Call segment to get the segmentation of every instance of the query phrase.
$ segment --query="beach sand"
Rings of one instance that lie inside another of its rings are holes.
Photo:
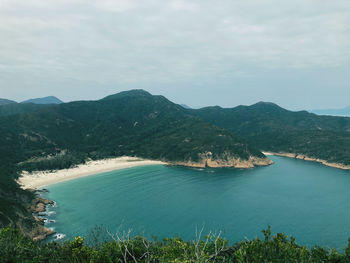
[[[133,157],[123,157],[113,158],[94,161],[90,161],[72,168],[54,171],[43,171],[30,173],[26,172],[22,172],[21,177],[17,180],[23,189],[41,189],[48,185],[55,184],[61,182],[106,172],[139,166],[152,165],[165,165],[166,163],[159,161],[146,160],[144,159]]]

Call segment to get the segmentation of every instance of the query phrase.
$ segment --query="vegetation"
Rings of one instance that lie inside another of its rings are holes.
[[[82,163],[89,159],[97,159],[127,155],[173,162],[198,162],[204,153],[211,152],[213,159],[224,159],[228,156],[247,160],[251,157],[265,157],[259,150],[296,153],[339,163],[350,164],[350,118],[341,117],[319,116],[304,111],[292,112],[270,103],[260,103],[250,106],[241,106],[231,109],[223,109],[219,107],[210,107],[197,110],[187,109],[171,102],[162,96],[153,96],[141,89],[116,94],[97,101],[80,101],[55,105],[17,104],[0,105],[0,227],[17,226],[23,233],[27,233],[37,225],[28,208],[33,198],[32,192],[22,190],[15,181],[21,170],[52,170],[66,168]]]
[[[189,115],[184,108],[169,101],[161,96],[153,96],[145,91],[136,90],[113,95],[98,101],[85,101],[54,105],[18,104],[0,105],[0,226],[5,227],[10,223],[16,224],[22,229],[29,229],[35,226],[35,222],[27,208],[26,200],[30,200],[32,193],[21,190],[14,180],[18,177],[18,171],[53,170],[67,168],[83,162],[88,159],[97,159],[127,155],[175,162],[198,161],[201,154],[210,151],[214,158],[220,158],[226,151],[232,156],[243,159],[247,159],[251,156],[264,157],[262,153],[228,131],[210,124],[196,117]]]
[[[6,116],[19,114],[26,113],[34,112],[46,107],[50,105],[44,105],[29,103],[24,104],[16,103],[1,104],[1,101],[0,103],[0,116]]]
[[[270,262],[274,263],[303,262],[317,263],[322,262],[342,263],[350,262],[350,245],[341,253],[334,249],[329,250],[316,246],[310,249],[304,246],[296,244],[293,237],[288,238],[285,234],[278,234],[272,237],[270,228],[263,231],[264,239],[257,238],[250,241],[243,241],[232,245],[226,240],[214,235],[209,234],[205,238],[192,241],[185,241],[180,238],[167,238],[161,241],[156,240],[150,241],[143,237],[130,238],[128,233],[124,235],[111,235],[109,240],[95,239],[95,242],[88,244],[82,237],[78,236],[74,240],[61,243],[52,242],[46,243],[39,243],[23,236],[15,229],[6,228],[0,230],[0,248],[1,262],[87,262],[95,263],[104,262],[201,262],[222,262],[253,263]]]
[[[261,102],[250,106],[239,106],[235,108],[227,109],[216,107],[209,107],[197,110],[188,110],[189,113],[199,117],[213,124],[231,131],[259,149],[265,151],[295,153],[325,160],[329,162],[342,163],[350,166],[350,118],[345,117],[323,116],[319,116],[305,111],[293,112],[282,108],[275,104]]]

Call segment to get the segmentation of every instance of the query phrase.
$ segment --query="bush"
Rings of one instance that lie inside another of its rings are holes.
[[[218,235],[209,234],[202,239],[198,237],[195,241],[185,241],[180,238],[167,238],[161,241],[150,241],[143,237],[130,238],[129,233],[110,235],[111,239],[97,246],[86,245],[83,237],[77,236],[74,240],[61,243],[52,242],[46,243],[35,242],[28,238],[23,236],[15,229],[8,228],[0,229],[0,262],[34,262],[38,263],[45,262],[86,262],[90,263],[121,262],[172,262],[193,263],[216,262],[259,263],[263,262],[280,263],[299,262],[322,263],[345,263],[350,262],[350,245],[341,253],[334,249],[329,250],[316,246],[310,249],[304,246],[296,244],[294,238],[281,233],[272,236],[270,227],[264,231],[264,240],[257,238],[253,240],[239,242],[232,246]]]

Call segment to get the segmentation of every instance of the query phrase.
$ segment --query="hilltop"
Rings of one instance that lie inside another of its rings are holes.
[[[245,166],[254,167],[255,158],[259,164],[259,158],[266,159],[263,154],[230,132],[190,115],[180,106],[171,102],[162,96],[154,96],[142,90],[133,90],[112,95],[98,101],[87,101],[75,102],[44,108],[26,115],[9,117],[7,121],[13,127],[18,127],[22,134],[28,134],[27,138],[32,137],[50,147],[66,149],[70,152],[74,151],[91,158],[101,158],[115,156],[128,155],[173,162],[193,166]],[[241,165],[240,160],[249,162]]]
[[[48,97],[38,98],[37,98],[26,100],[20,103],[25,103],[42,104],[60,104],[64,102],[54,96],[46,96]]]

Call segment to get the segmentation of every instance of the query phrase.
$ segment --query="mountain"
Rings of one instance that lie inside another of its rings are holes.
[[[31,99],[22,102],[20,103],[25,103],[42,104],[60,104],[64,102],[54,96],[49,96],[47,97]]]
[[[235,167],[253,167],[257,165],[267,165],[272,163],[261,152],[227,130],[213,125],[197,117],[190,114],[182,107],[171,102],[162,96],[154,96],[142,90],[133,90],[112,95],[98,101],[80,101],[55,105],[49,105],[21,104],[22,113],[4,114],[0,118],[0,227],[10,224],[18,226],[22,232],[33,237],[47,233],[40,222],[35,221],[29,208],[36,202],[33,192],[21,190],[15,181],[21,171],[62,169],[83,162],[89,158],[96,159],[126,155],[166,161],[171,164],[201,167],[209,166],[214,167],[230,166]],[[23,109],[24,105],[34,105],[35,108]]]
[[[340,109],[325,109],[313,110],[310,112],[320,115],[324,115],[341,116],[345,116],[350,117],[350,106]]]
[[[297,154],[306,156],[312,158],[325,160],[330,163],[337,163],[350,165],[350,118],[342,117],[324,116],[320,116],[304,111],[294,112],[284,109],[273,103],[260,102],[250,106],[240,106],[233,108],[208,107],[197,110],[188,110],[189,114],[199,117],[213,124],[231,131],[259,149],[263,151]]]
[[[11,100],[0,98],[0,105],[6,105],[10,104],[17,103],[17,102]]]
[[[7,127],[18,128],[17,132],[40,139],[44,138],[43,144],[56,148],[65,149],[83,154],[87,157],[96,158],[125,155],[136,155],[142,157],[180,163],[185,165],[202,166],[233,166],[246,165],[253,166],[254,162],[250,158],[266,158],[261,153],[228,131],[210,124],[196,117],[190,115],[180,106],[171,102],[162,96],[154,96],[142,90],[134,90],[126,92],[122,92],[97,101],[85,101],[68,103],[44,108],[25,115],[7,117]],[[239,164],[239,160],[252,162],[248,164]]]
[[[46,232],[42,225],[33,218],[30,208],[36,201],[35,193],[20,189],[15,181],[21,171],[62,169],[84,162],[88,159],[97,159],[127,155],[165,161],[170,164],[200,167],[251,167],[272,164],[261,151],[296,154],[310,158],[321,159],[331,163],[350,165],[350,118],[343,117],[321,116],[304,111],[294,112],[282,108],[274,103],[260,102],[250,106],[239,106],[234,108],[208,107],[200,109],[186,109],[179,105],[173,103],[162,96],[155,96],[142,90],[132,90],[112,95],[97,101],[80,101],[50,105],[24,104],[0,105],[0,226],[5,226],[10,224],[18,226],[22,232],[33,237]],[[20,107],[10,109],[15,105]]]

